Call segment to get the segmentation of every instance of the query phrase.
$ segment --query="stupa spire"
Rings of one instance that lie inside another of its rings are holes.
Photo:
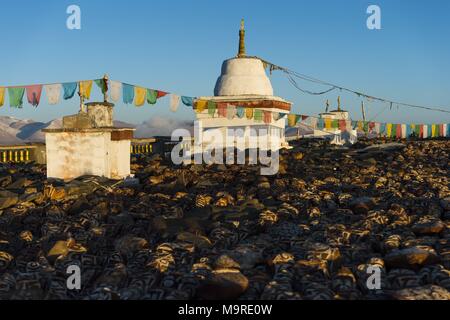
[[[241,19],[240,29],[239,34],[239,48],[237,57],[242,58],[242,57],[246,57],[245,46],[245,34],[244,23],[244,19]]]

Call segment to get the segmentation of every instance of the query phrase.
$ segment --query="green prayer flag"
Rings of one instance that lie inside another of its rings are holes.
[[[10,87],[12,88],[8,88],[8,90],[10,105],[12,107],[22,108],[23,104],[23,98],[25,90],[25,88],[23,87]]]
[[[147,89],[147,103],[152,104],[156,104],[157,100],[157,91],[152,89]]]
[[[208,114],[212,116],[213,115],[215,114],[216,108],[216,103],[214,101],[210,100],[207,102]]]
[[[101,78],[103,79],[98,79],[94,80],[94,81],[99,88],[101,89],[103,95],[104,94],[105,94],[107,90],[107,84],[105,80],[105,79]]]
[[[365,133],[368,133],[369,129],[369,122],[365,121],[363,123],[363,129]]]
[[[263,114],[262,110],[256,109],[255,108],[254,115],[254,120],[257,121],[262,121],[263,119]]]
[[[392,124],[391,137],[392,138],[396,138],[397,124]]]
[[[337,119],[333,119],[335,120],[332,120],[331,127],[334,129],[338,129],[339,125],[339,123]]]

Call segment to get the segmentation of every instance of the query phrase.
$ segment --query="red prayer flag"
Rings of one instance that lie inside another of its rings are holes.
[[[157,90],[157,99],[158,99],[167,95],[169,93]]]
[[[341,132],[343,132],[347,131],[347,125],[346,120],[342,119],[340,119],[339,122],[339,128]]]
[[[26,87],[27,97],[28,102],[32,105],[36,107],[37,107],[40,101],[40,99],[42,91],[42,85],[31,85]]]
[[[401,124],[397,124],[396,129],[396,138],[400,139],[402,136],[402,131]]]
[[[423,129],[423,124],[422,124],[418,127],[420,127],[420,138],[424,138],[423,137],[424,132],[423,131],[424,127]]]
[[[264,115],[264,122],[265,124],[269,124],[271,122],[272,118],[271,112],[269,111],[263,111]]]

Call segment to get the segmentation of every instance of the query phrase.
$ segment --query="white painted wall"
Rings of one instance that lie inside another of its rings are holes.
[[[129,140],[121,140],[119,141],[110,141],[110,149],[109,154],[111,161],[110,160],[111,165],[110,170],[112,179],[120,179],[126,177],[130,175],[130,165],[131,157],[130,153],[131,141]]]
[[[103,132],[83,132],[46,132],[47,174],[47,178],[57,178],[66,180],[70,180],[83,175],[93,175],[116,179],[124,178],[130,174],[130,140],[115,141],[111,141],[111,132],[107,131]]]

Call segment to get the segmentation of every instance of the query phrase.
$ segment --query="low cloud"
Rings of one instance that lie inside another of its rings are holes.
[[[136,130],[134,134],[135,138],[146,138],[156,136],[171,136],[172,132],[176,129],[183,128],[192,131],[193,125],[192,121],[183,121],[171,118],[164,117],[160,116],[155,116],[150,119],[136,126]]]

